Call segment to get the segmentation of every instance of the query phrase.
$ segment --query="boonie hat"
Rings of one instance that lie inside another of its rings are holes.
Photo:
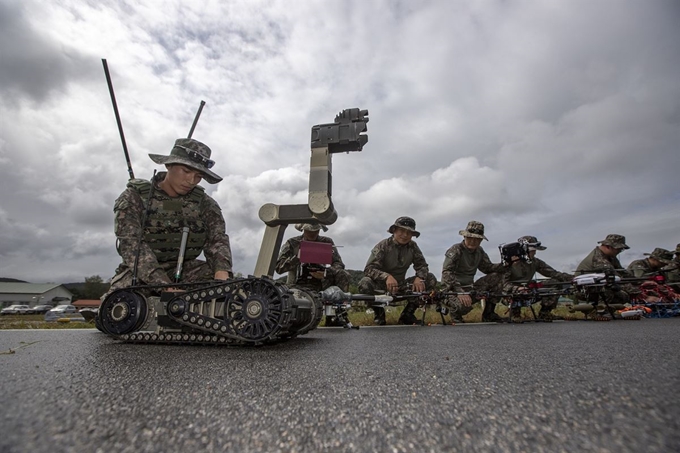
[[[523,236],[519,238],[518,238],[517,242],[522,243],[526,243],[528,246],[529,250],[545,250],[547,247],[541,245],[541,243],[536,237],[532,236]]]
[[[484,234],[484,225],[480,222],[472,220],[468,223],[465,230],[460,230],[459,234],[465,237],[470,237],[484,239],[488,241],[488,238]]]
[[[328,229],[325,225],[305,223],[295,224],[295,228],[299,231],[318,231],[323,229],[324,232],[329,230]]]
[[[411,231],[416,238],[420,236],[420,232],[416,231],[416,223],[414,219],[406,216],[403,216],[396,219],[394,223],[389,227],[388,232],[392,234],[398,226],[399,227]]]
[[[631,248],[625,243],[625,236],[620,235],[616,234],[608,234],[604,240],[597,242],[603,245],[607,245],[614,248],[621,249],[627,249]]]
[[[671,263],[673,259],[673,254],[674,253],[662,248],[655,248],[652,253],[644,253],[644,255],[648,256],[657,260],[665,264]]]
[[[216,163],[210,159],[211,151],[208,146],[194,139],[182,138],[184,139],[177,139],[171,151],[169,156],[154,154],[149,154],[149,156],[155,163],[163,165],[176,164],[181,164],[201,172],[204,178],[208,183],[213,184],[220,182],[222,178],[210,170]]]

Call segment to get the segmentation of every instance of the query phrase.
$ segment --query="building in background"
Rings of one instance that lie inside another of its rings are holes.
[[[15,304],[23,304],[32,307],[39,305],[58,305],[71,304],[73,295],[67,288],[60,284],[48,283],[44,284],[9,282],[0,282],[0,309]]]

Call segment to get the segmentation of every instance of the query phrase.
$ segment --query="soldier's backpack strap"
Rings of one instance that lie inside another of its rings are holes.
[[[148,180],[135,178],[128,181],[127,187],[132,189],[140,195],[144,208],[146,209],[150,191],[151,191],[151,182]]]

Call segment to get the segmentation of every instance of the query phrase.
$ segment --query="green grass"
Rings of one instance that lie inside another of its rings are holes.
[[[5,329],[95,329],[94,323],[80,322],[71,322],[65,323],[44,321],[44,315],[9,315],[0,317],[0,330]],[[350,309],[349,318],[355,326],[373,326],[373,314],[367,314],[364,308]],[[387,325],[397,325],[403,306],[397,307],[388,307],[386,314]],[[566,306],[560,305],[553,311],[553,315],[574,319],[583,319],[584,315],[580,313],[571,313]],[[464,322],[469,323],[476,323],[481,322],[482,309],[476,304],[472,311],[464,316]],[[433,307],[428,307],[426,315],[426,323],[434,325],[442,323],[440,314],[436,312]],[[507,316],[507,307],[497,304],[496,313],[503,317]],[[522,315],[525,320],[534,319],[526,306],[522,311]],[[421,320],[423,312],[419,308],[416,312],[416,317]],[[538,313],[540,305],[536,304],[533,309]],[[445,318],[447,323],[451,323],[448,314]],[[319,326],[324,326],[323,320]]]
[[[0,330],[3,329],[73,329],[78,328],[91,329],[95,328],[94,323],[80,322],[68,322],[64,323],[60,322],[48,322],[44,321],[44,315],[36,314],[38,315],[10,315],[0,316]]]
[[[373,314],[367,314],[364,308],[352,308],[348,316],[353,325],[360,326],[369,326],[374,325],[373,318]],[[566,306],[560,305],[552,311],[553,315],[565,318],[576,319],[584,319],[583,313],[571,313]],[[388,307],[386,314],[386,320],[388,325],[397,325],[399,317],[404,307]],[[477,303],[473,308],[474,309],[462,318],[467,323],[481,323],[482,309]],[[442,324],[441,315],[434,310],[434,307],[428,307],[426,314],[426,324]],[[500,316],[505,318],[509,315],[507,307],[498,303],[496,309],[496,313]],[[522,318],[528,321],[534,319],[528,307],[522,307]],[[418,309],[415,314],[418,319],[422,319],[423,311]],[[537,315],[541,305],[536,303],[533,307]],[[450,324],[450,318],[447,314],[445,321]],[[324,327],[324,321],[319,325]]]

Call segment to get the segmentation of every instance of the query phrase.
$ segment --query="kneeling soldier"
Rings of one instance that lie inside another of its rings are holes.
[[[474,277],[478,269],[486,274],[506,271],[502,264],[493,264],[481,246],[482,239],[488,240],[484,234],[484,225],[480,222],[474,220],[469,222],[465,230],[460,230],[459,234],[463,237],[463,241],[450,247],[446,252],[442,273],[443,290],[454,292],[470,292],[473,288]],[[471,311],[473,302],[470,295],[451,296],[450,303],[452,307],[451,314],[451,320],[456,323],[463,323],[463,316]],[[495,305],[487,302],[482,317],[482,322],[493,322],[501,319],[494,311]]]
[[[412,237],[419,237],[420,233],[416,229],[416,221],[409,217],[399,217],[387,231],[393,235],[379,242],[373,249],[364,270],[365,277],[359,282],[359,292],[365,294],[376,294],[377,290],[382,290],[394,294],[405,291],[408,284],[412,284],[413,291],[422,292],[435,289],[436,283],[436,277],[429,272],[429,268],[422,252]],[[411,300],[407,304],[398,320],[400,324],[412,324],[418,321],[414,314],[418,306],[416,301]],[[385,310],[381,307],[374,307],[375,317],[374,322],[378,325],[386,325]],[[405,275],[412,264],[417,276],[406,279]]]

